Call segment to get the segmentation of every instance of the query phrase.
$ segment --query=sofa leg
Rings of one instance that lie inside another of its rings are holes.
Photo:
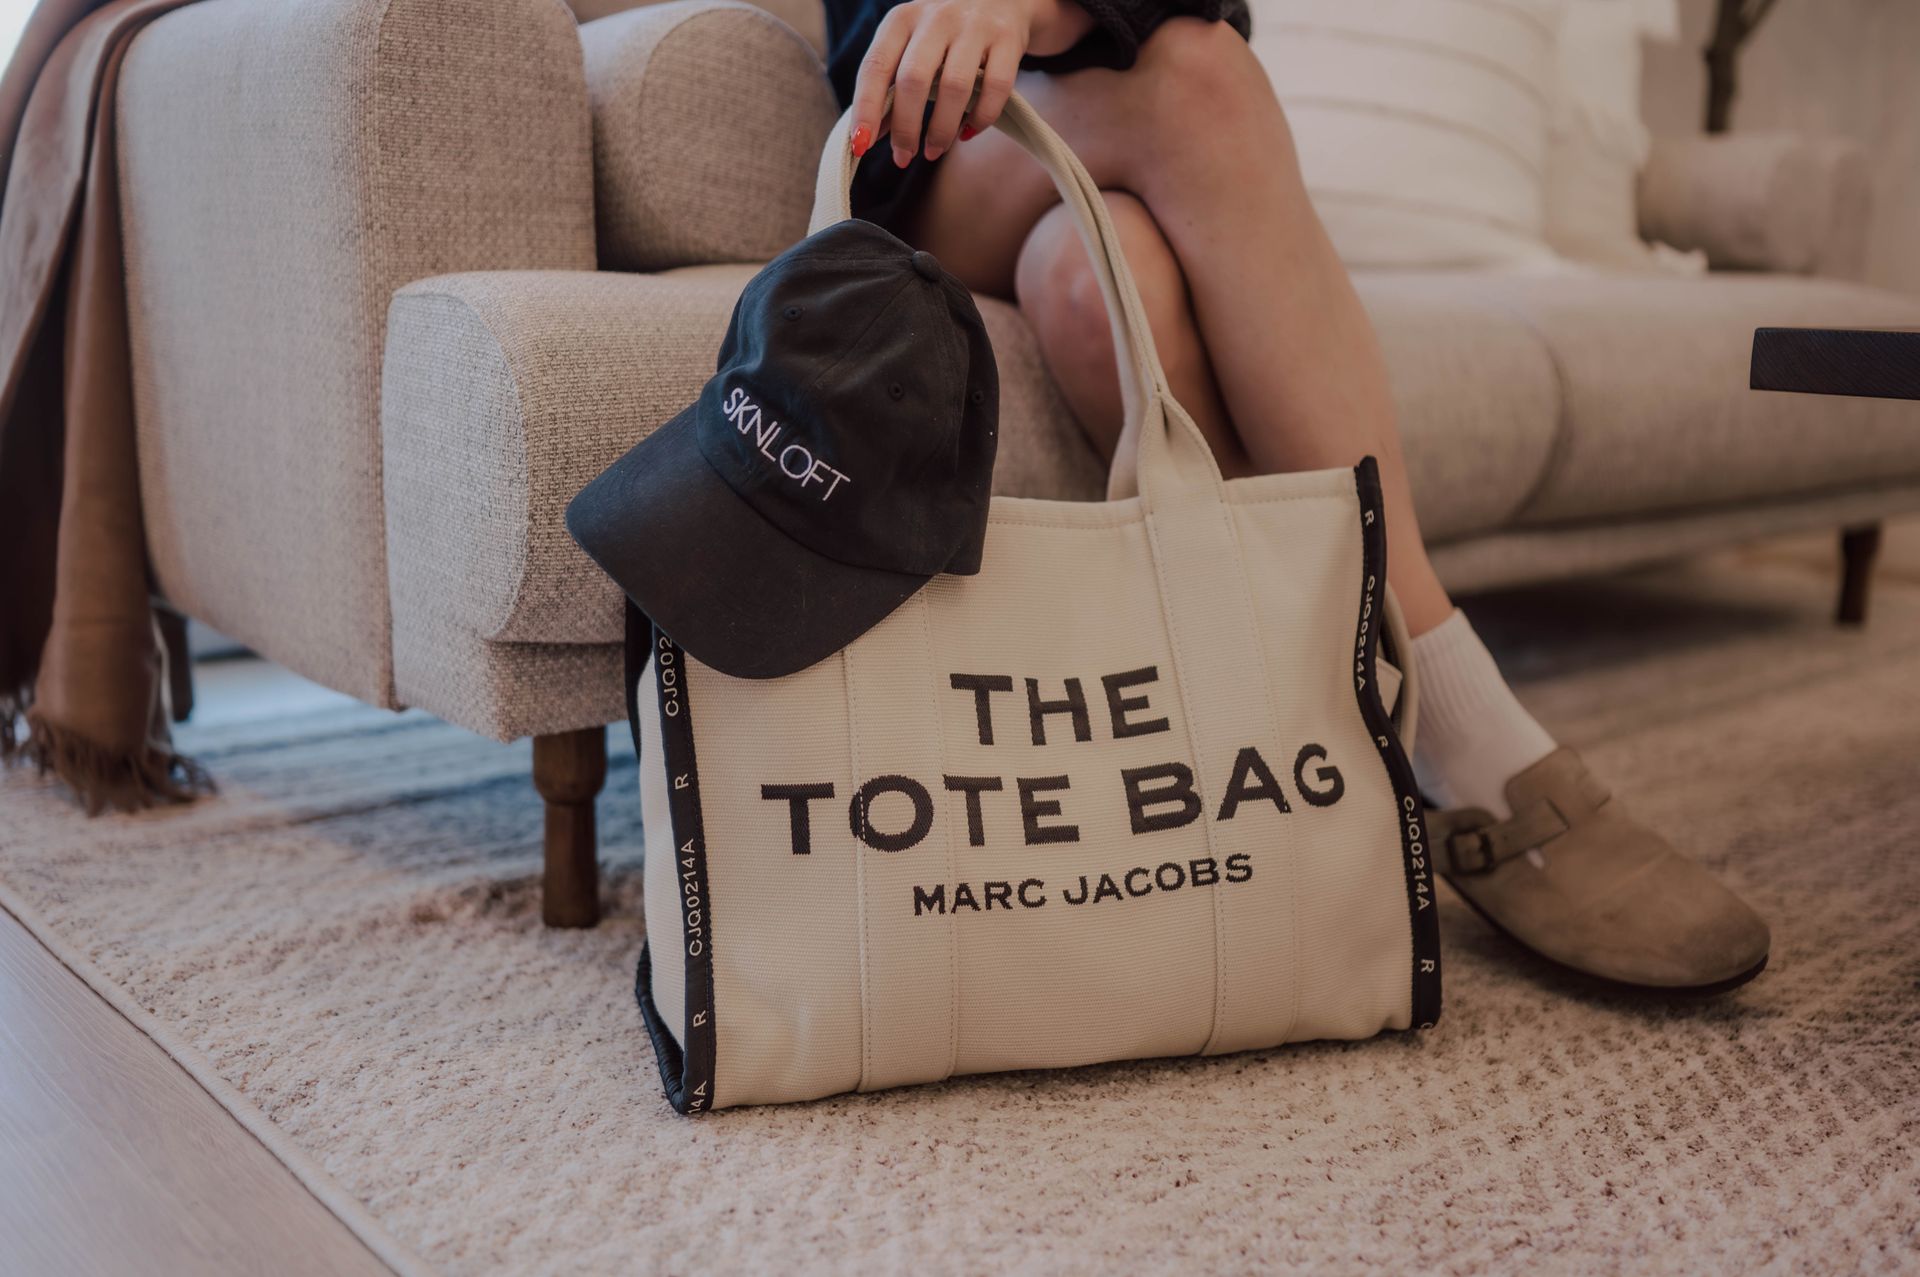
[[[1841,536],[1842,582],[1836,617],[1838,623],[1846,625],[1860,625],[1865,623],[1873,566],[1882,542],[1882,526],[1876,523],[1843,529]]]
[[[154,614],[164,652],[165,672],[168,683],[168,697],[171,720],[176,723],[186,722],[191,715],[194,705],[193,675],[188,641],[187,618],[169,607],[155,604]]]
[[[548,927],[594,927],[599,919],[596,801],[606,775],[606,728],[597,727],[535,737],[533,745],[533,776],[535,788],[545,802],[542,918]]]

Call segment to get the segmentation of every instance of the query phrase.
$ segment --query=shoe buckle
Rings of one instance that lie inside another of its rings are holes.
[[[1457,830],[1449,835],[1446,843],[1452,872],[1461,875],[1479,875],[1489,873],[1498,865],[1495,850],[1489,831],[1491,825],[1476,828]]]

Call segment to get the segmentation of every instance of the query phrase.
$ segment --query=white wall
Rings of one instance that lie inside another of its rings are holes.
[[[1871,282],[1920,294],[1920,0],[1779,0],[1742,52],[1740,90],[1734,106],[1734,130],[1793,129],[1849,136],[1865,144],[1874,160],[1876,190],[1867,271]],[[1650,125],[1659,134],[1698,132],[1704,112],[1705,70],[1699,54],[1711,28],[1714,0],[1683,0],[1684,32],[1682,44],[1650,51],[1644,104]]]
[[[35,0],[0,0],[0,65],[4,65],[10,59],[28,15],[34,6]]]

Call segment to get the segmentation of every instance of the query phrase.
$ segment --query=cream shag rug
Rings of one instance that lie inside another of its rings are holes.
[[[1446,1014],[1435,1032],[1212,1059],[991,1077],[878,1095],[684,1120],[667,1109],[630,988],[642,933],[636,788],[622,747],[602,810],[610,919],[592,933],[546,932],[537,917],[538,822],[525,748],[499,747],[427,718],[336,706],[274,722],[201,727],[183,735],[224,784],[218,800],[147,817],[86,820],[30,776],[0,777],[0,889],[33,926],[132,996],[194,1067],[211,1068],[402,1243],[448,1273],[819,1271],[1514,1270],[1586,1271],[1891,1270],[1920,1260],[1920,583],[1882,580],[1871,627],[1851,634],[1829,624],[1833,573],[1750,555],[1630,578],[1483,600],[1471,609],[1542,718],[1638,808],[1744,890],[1775,926],[1772,967],[1741,993],[1702,1004],[1655,1004],[1586,991],[1517,954],[1454,899],[1444,902]]]

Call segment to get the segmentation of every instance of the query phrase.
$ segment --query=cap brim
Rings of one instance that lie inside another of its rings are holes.
[[[588,485],[569,503],[565,523],[577,543],[667,635],[692,656],[730,676],[760,679],[786,676],[825,659],[880,622],[931,578],[851,565],[822,557],[785,534],[745,503],[706,462],[695,437],[694,405],[648,436]]]

